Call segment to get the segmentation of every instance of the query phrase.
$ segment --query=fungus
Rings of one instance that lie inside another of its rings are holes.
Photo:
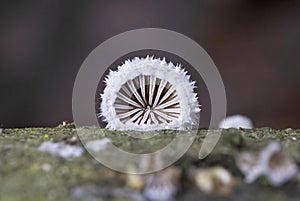
[[[110,71],[105,80],[106,86],[101,96],[102,100],[100,108],[100,115],[107,124],[107,129],[122,130],[130,130],[145,131],[167,129],[181,130],[190,129],[198,125],[200,108],[199,107],[197,94],[194,92],[195,82],[190,80],[190,75],[179,65],[175,66],[172,62],[167,63],[165,58],[161,59],[147,56],[146,58],[140,58],[136,57],[131,60],[127,60],[115,71]]]

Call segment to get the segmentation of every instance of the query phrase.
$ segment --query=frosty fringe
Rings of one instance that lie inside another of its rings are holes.
[[[193,92],[195,87],[195,82],[190,80],[190,75],[179,65],[175,65],[171,62],[167,63],[165,58],[161,59],[147,56],[146,58],[140,58],[136,57],[131,60],[126,60],[122,65],[118,67],[117,71],[110,71],[105,80],[106,86],[101,97],[100,115],[107,124],[107,129],[122,130],[132,130],[145,131],[167,129],[184,130],[198,127],[199,113],[200,111],[197,94]]]

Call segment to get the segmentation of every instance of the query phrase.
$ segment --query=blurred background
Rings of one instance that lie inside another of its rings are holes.
[[[1,1],[0,9],[0,127],[22,127],[55,126],[65,120],[72,122],[72,92],[74,80],[81,65],[89,53],[102,42],[111,37],[125,31],[140,28],[152,27],[169,29],[186,35],[200,44],[208,53],[214,61],[220,72],[226,88],[228,105],[228,114],[243,114],[252,118],[256,127],[270,126],[276,128],[300,128],[300,67],[299,63],[300,53],[300,0],[227,0],[223,1],[215,0],[175,0],[155,1],[151,0],[75,1],[48,0],[34,1]]]

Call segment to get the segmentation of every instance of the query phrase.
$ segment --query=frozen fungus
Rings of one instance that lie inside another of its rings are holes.
[[[194,92],[195,82],[190,80],[190,75],[188,75],[186,70],[179,65],[175,65],[171,62],[167,63],[165,58],[161,59],[147,56],[146,58],[140,58],[136,57],[131,60],[127,60],[115,71],[110,71],[105,80],[106,86],[101,96],[102,100],[100,108],[100,115],[107,124],[107,129],[122,130],[130,130],[145,131],[167,129],[183,130],[193,128],[198,126],[200,108],[199,107],[197,94]]]

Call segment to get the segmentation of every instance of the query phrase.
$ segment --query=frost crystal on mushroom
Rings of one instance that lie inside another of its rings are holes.
[[[197,94],[194,93],[195,83],[190,81],[190,77],[180,64],[175,66],[172,62],[168,63],[163,59],[158,59],[148,56],[145,58],[140,58],[136,57],[132,60],[128,60],[122,65],[118,67],[117,71],[111,71],[105,80],[106,84],[104,91],[101,95],[102,100],[100,109],[101,115],[107,123],[107,129],[124,130],[133,130],[144,131],[166,129],[174,129],[179,130],[190,129],[198,125],[200,108],[197,99]]]

